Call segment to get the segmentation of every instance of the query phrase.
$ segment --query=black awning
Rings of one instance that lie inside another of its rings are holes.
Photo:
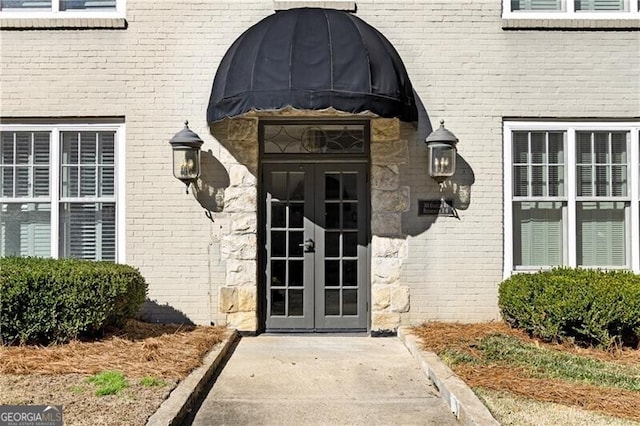
[[[262,20],[243,33],[231,46],[221,61],[215,77],[207,113],[208,122],[238,115],[254,109],[278,109],[288,106],[304,109],[315,110],[332,107],[339,110],[354,113],[369,111],[383,117],[399,117],[402,121],[415,122],[418,117],[412,86],[403,63],[394,47],[380,32],[352,14],[330,9],[300,8],[278,12]]]

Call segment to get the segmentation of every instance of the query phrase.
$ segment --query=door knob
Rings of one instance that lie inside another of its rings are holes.
[[[311,239],[306,239],[303,244],[299,244],[299,246],[304,248],[304,252],[313,252],[315,247],[315,242]]]

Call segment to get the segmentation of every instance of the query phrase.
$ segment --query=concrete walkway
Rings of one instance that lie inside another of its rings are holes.
[[[222,425],[405,425],[455,425],[456,420],[403,344],[396,338],[383,338],[312,335],[308,336],[263,335],[256,337],[243,337],[196,415],[193,424],[199,426]]]

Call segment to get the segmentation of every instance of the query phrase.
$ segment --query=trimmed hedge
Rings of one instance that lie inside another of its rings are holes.
[[[147,286],[139,271],[129,266],[107,262],[96,262],[71,259],[55,259],[10,257],[0,259],[0,338],[3,344],[65,342],[78,337],[91,335],[101,331],[107,326],[120,326],[127,319],[137,314],[146,297]]]
[[[626,345],[637,346],[640,340],[640,276],[627,271],[604,271],[589,269],[556,268],[552,270],[529,274],[517,274],[502,282],[499,289],[499,306],[503,317],[512,327],[524,330],[534,336],[551,341],[574,341],[604,347]]]

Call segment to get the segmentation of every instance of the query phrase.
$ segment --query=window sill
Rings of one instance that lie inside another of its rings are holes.
[[[97,17],[67,18],[60,18],[56,17],[52,18],[8,18],[0,16],[0,30],[47,30],[90,29],[126,29],[128,25],[125,18],[101,18]]]
[[[617,30],[632,31],[640,30],[640,18],[634,18],[632,19],[620,19],[616,18],[602,19],[586,19],[582,18],[578,19],[561,19],[557,18],[553,19],[535,18],[502,18],[502,28],[505,30],[568,30],[591,31],[613,31]]]

